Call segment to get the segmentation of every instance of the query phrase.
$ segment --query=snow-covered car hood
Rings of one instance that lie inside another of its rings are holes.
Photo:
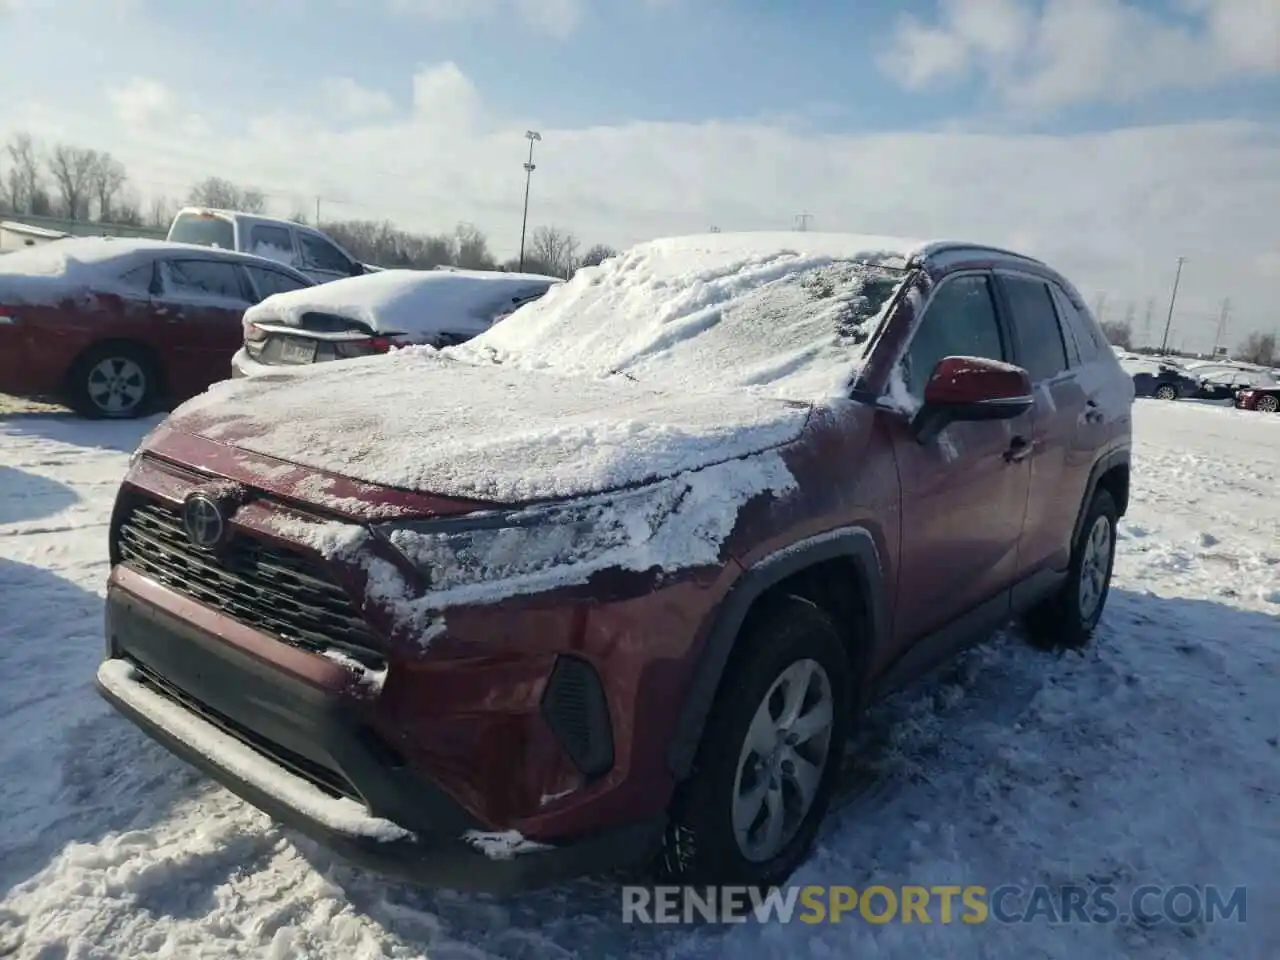
[[[663,478],[764,451],[797,439],[809,414],[810,404],[743,393],[661,391],[621,376],[594,379],[452,360],[429,348],[409,348],[390,355],[323,365],[304,376],[268,375],[223,382],[177,409],[165,424],[175,430],[364,483],[449,497],[513,504],[599,493]]]

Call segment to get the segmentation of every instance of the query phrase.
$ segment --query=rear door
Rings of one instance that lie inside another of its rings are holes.
[[[152,297],[152,313],[166,340],[170,345],[175,367],[170,371],[168,386],[175,396],[188,397],[229,376],[231,359],[243,341],[242,318],[252,299],[247,275],[232,260],[179,257],[160,261],[159,292]]]
[[[1104,393],[1112,387],[1101,363],[1099,346],[1091,339],[1082,345],[1073,330],[1063,323],[1053,283],[1034,275],[1002,269],[996,273],[1003,306],[1014,334],[1015,362],[1030,373],[1034,397],[1030,463],[1030,486],[1018,564],[1021,577],[1047,567],[1060,571],[1068,565],[1073,530],[1096,454],[1105,442]]]

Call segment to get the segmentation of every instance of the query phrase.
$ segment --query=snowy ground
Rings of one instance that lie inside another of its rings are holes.
[[[1115,583],[1096,649],[1084,655],[1049,656],[1002,636],[878,709],[867,724],[867,748],[850,781],[869,785],[847,796],[825,827],[820,849],[795,882],[850,884],[1079,883],[1248,885],[1248,923],[1180,927],[937,925],[744,926],[690,929],[623,926],[616,888],[594,882],[508,900],[424,892],[348,868],[196,775],[106,709],[89,684],[102,648],[100,621],[109,505],[129,453],[149,424],[88,424],[60,414],[0,417],[0,837],[0,957],[430,957],[436,960],[495,957],[996,957],[1273,958],[1280,955],[1280,745],[1280,419],[1203,404],[1138,401],[1134,503],[1123,528]]]

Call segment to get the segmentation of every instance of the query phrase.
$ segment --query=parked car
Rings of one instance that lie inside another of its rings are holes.
[[[291,221],[242,212],[198,207],[185,207],[176,214],[169,230],[167,240],[249,253],[283,263],[298,270],[318,283],[375,272],[379,269],[360,262],[321,230]]]
[[[1269,383],[1262,383],[1242,389],[1235,395],[1234,404],[1237,409],[1254,410],[1265,413],[1276,413],[1280,408],[1280,383],[1273,380]]]
[[[273,816],[358,861],[451,888],[513,889],[643,861],[674,883],[779,883],[805,858],[828,804],[857,710],[1019,615],[1037,645],[1085,645],[1107,601],[1118,520],[1129,502],[1133,388],[1074,286],[1043,262],[987,247],[796,232],[695,237],[647,243],[588,271],[469,342],[440,351],[408,350],[325,365],[302,376],[250,377],[221,384],[177,411],[145,440],[128,469],[112,517],[101,692],[120,711],[173,751]]]
[[[1196,394],[1197,398],[1212,400],[1234,400],[1240,390],[1275,383],[1274,378],[1265,371],[1240,367],[1229,367],[1212,369],[1199,375],[1199,388]]]
[[[249,255],[183,244],[137,239],[87,237],[62,239],[5,255],[0,261],[0,392],[66,403],[82,415],[95,418],[130,418],[153,412],[162,401],[187,399],[227,376],[229,362],[242,341],[241,318],[248,307],[270,294],[311,286],[312,281],[289,267]]]
[[[493,271],[450,270],[444,271],[390,270],[272,296],[246,311],[244,318],[244,344],[232,360],[233,376],[280,370],[280,366],[292,366],[383,353],[396,346],[427,344],[439,347],[461,343],[487,330],[494,322],[521,305],[537,300],[561,280],[551,277]]]
[[[1136,397],[1152,397],[1163,400],[1174,400],[1196,396],[1201,386],[1199,381],[1177,365],[1165,361],[1142,357],[1127,357],[1120,360],[1120,367],[1132,377]]]

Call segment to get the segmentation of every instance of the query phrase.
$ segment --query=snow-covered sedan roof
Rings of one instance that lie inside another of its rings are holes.
[[[659,240],[642,244],[596,267],[582,269],[568,282],[475,339],[446,351],[459,359],[597,376],[618,375],[680,391],[745,389],[809,402],[844,395],[860,365],[864,346],[912,257],[929,247],[919,241],[860,235],[789,232],[785,233],[722,233]]]
[[[271,296],[245,313],[249,322],[277,322],[300,327],[304,313],[327,313],[358,320],[376,332],[399,332],[422,335],[438,332],[479,333],[487,329],[495,314],[512,305],[513,299],[534,294],[561,282],[558,278],[533,274],[462,270],[434,271],[389,269]]]

